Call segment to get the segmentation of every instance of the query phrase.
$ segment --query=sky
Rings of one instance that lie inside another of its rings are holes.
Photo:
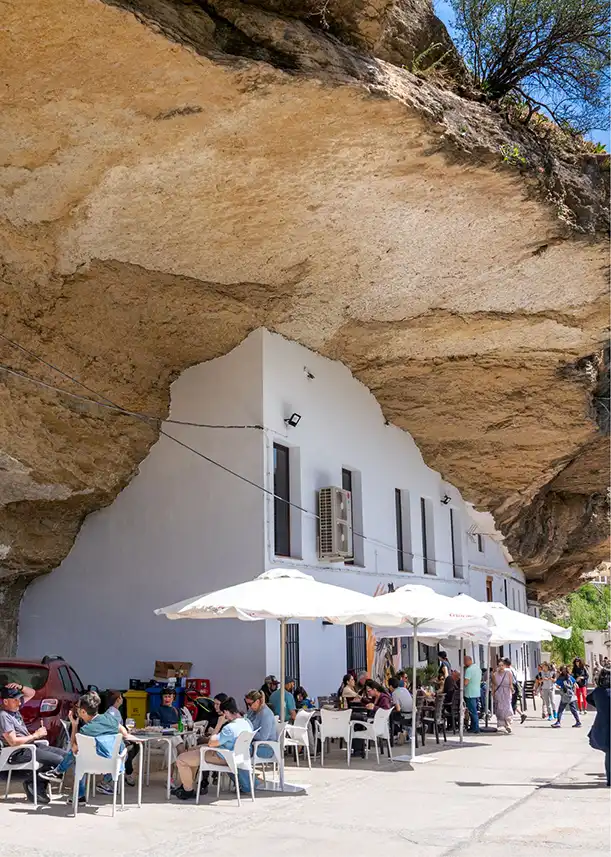
[[[452,38],[455,34],[453,28],[453,13],[448,0],[433,0],[436,15],[446,24]],[[586,136],[596,142],[603,143],[609,152],[611,150],[608,130],[597,130],[595,129]]]

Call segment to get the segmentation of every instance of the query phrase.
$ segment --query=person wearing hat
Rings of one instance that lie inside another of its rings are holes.
[[[295,720],[297,712],[297,707],[293,691],[296,685],[295,679],[288,677],[285,680],[285,714],[283,719],[286,722]],[[281,691],[278,687],[269,697],[268,704],[276,716],[280,716],[281,706]]]
[[[21,706],[35,696],[35,690],[16,683],[10,683],[0,689],[0,747],[15,747],[15,752],[8,758],[8,764],[19,764],[29,761],[30,753],[22,749],[26,745],[31,745],[46,738],[47,730],[42,724],[35,732],[29,733],[20,711]],[[50,803],[49,785],[44,778],[44,774],[59,765],[67,755],[67,751],[54,747],[36,745],[36,759],[40,766],[37,773],[37,798],[42,803]],[[27,772],[23,787],[28,800],[34,802],[33,773]]]
[[[263,694],[264,694],[266,703],[269,703],[270,696],[274,691],[278,689],[279,685],[278,681],[274,675],[269,675],[265,677],[264,683],[260,689]]]

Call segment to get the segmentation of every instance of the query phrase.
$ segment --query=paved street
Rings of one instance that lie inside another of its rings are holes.
[[[310,784],[307,796],[260,795],[254,805],[246,799],[239,811],[234,795],[207,796],[200,806],[165,801],[159,784],[145,790],[146,805],[140,810],[132,806],[112,819],[106,798],[97,798],[102,806],[83,810],[76,819],[69,817],[63,801],[35,811],[14,792],[9,802],[0,801],[0,823],[5,857],[22,854],[59,857],[67,855],[153,857],[191,857],[208,852],[216,857],[279,856],[291,853],[322,855],[379,852],[389,857],[514,857],[518,854],[535,857],[582,852],[590,857],[609,857],[609,792],[602,784],[603,755],[588,748],[587,734],[593,715],[589,714],[582,730],[572,729],[569,717],[561,730],[551,730],[548,723],[534,718],[515,728],[514,735],[486,735],[459,750],[456,739],[450,738],[446,749],[438,753],[433,742],[426,745],[436,761],[414,768],[358,760],[349,771],[336,752],[330,767],[288,769],[290,781]],[[134,800],[134,789],[128,789],[128,800]]]

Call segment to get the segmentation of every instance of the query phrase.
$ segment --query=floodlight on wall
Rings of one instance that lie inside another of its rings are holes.
[[[443,498],[441,499],[441,503],[444,505],[446,505],[450,503],[451,499],[449,495],[448,494],[444,494]]]
[[[286,425],[294,428],[298,425],[302,418],[300,414],[293,412],[290,417],[283,419]]]

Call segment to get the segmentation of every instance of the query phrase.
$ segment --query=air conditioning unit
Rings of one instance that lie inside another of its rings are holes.
[[[319,490],[319,527],[318,550],[319,558],[329,561],[341,561],[353,558],[353,540],[352,525],[351,492],[335,487],[327,487]]]

